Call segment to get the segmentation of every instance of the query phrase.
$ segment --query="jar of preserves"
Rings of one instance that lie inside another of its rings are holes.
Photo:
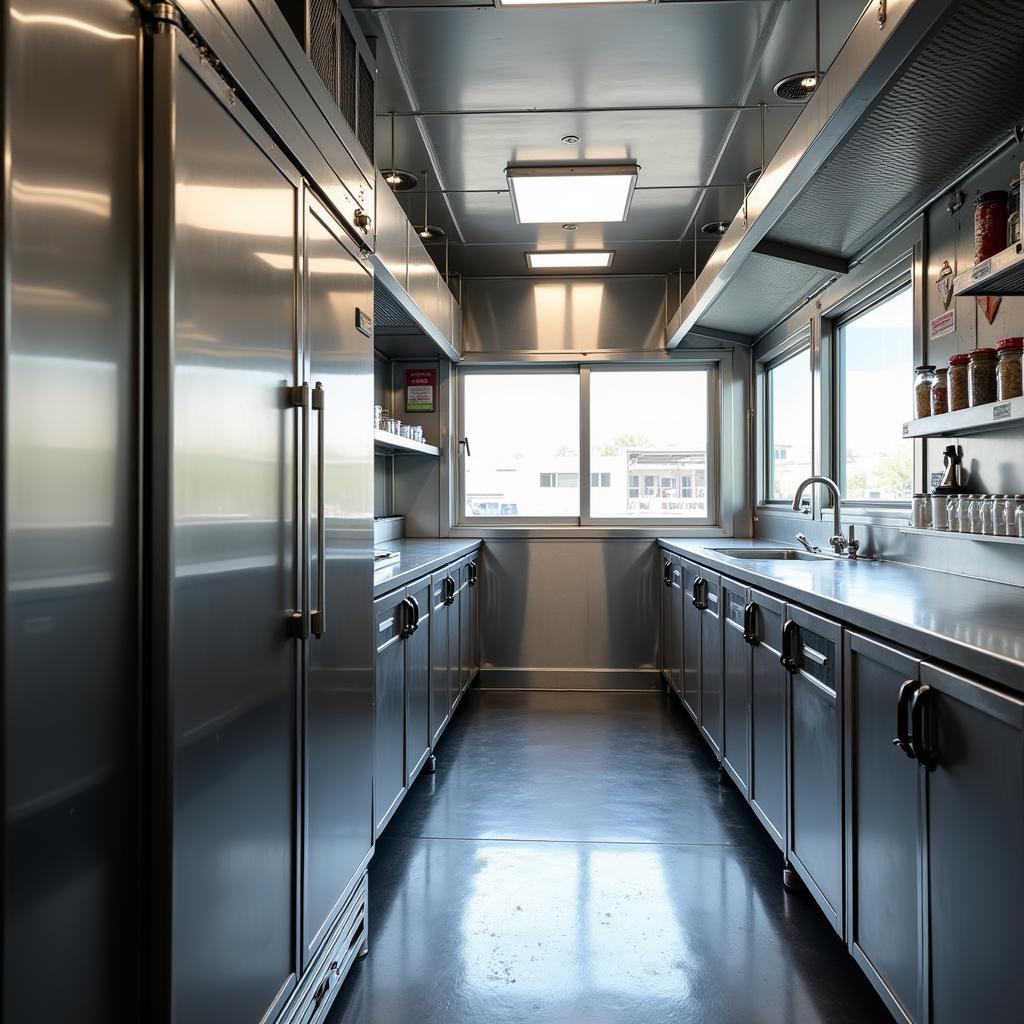
[[[991,191],[977,194],[975,205],[975,264],[981,263],[1006,248],[1006,227],[1008,220],[1008,194],[1004,191]]]
[[[1020,177],[1017,176],[1010,180],[1006,242],[1007,247],[1015,245],[1021,240]]]
[[[949,411],[957,411],[969,407],[968,373],[969,354],[961,353],[952,356],[949,361],[947,383]]]
[[[997,352],[990,347],[971,350],[968,371],[968,381],[969,403],[972,408],[978,406],[992,403],[997,400],[996,377]]]
[[[932,416],[940,415],[948,412],[948,395],[947,368],[936,368],[931,391],[931,397],[930,412]]]
[[[914,391],[914,398],[915,418],[919,419],[929,417],[931,413],[931,391],[934,380],[935,367],[931,365],[923,365],[915,368]]]
[[[996,349],[998,358],[997,369],[997,401],[1003,401],[1022,396],[1022,351],[1024,351],[1024,337],[1006,338],[997,344]]]

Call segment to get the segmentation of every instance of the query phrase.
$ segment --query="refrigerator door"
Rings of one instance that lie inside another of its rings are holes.
[[[276,1017],[297,981],[298,784],[297,718],[301,644],[288,631],[295,600],[295,449],[299,411],[291,407],[296,374],[296,280],[301,178],[177,29],[153,37],[153,341],[155,645],[157,694],[167,718],[156,730],[157,790],[169,794],[166,845],[172,896],[161,917],[170,941],[171,969],[152,995],[155,1018],[190,1024],[247,1024]]]
[[[372,849],[373,673],[373,357],[372,338],[373,284],[356,245],[319,202],[307,192],[303,275],[305,354],[312,404],[309,480],[309,606],[313,609],[305,706],[306,722],[305,768],[306,800],[303,888],[303,963],[309,963],[362,874]]]

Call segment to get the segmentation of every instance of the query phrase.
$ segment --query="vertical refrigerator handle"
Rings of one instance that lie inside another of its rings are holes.
[[[311,622],[305,566],[308,566],[309,516],[308,498],[309,478],[309,393],[308,382],[287,388],[288,407],[300,410],[300,447],[299,460],[300,468],[299,523],[299,551],[296,560],[296,608],[290,615],[291,636],[305,641],[310,637]]]
[[[316,606],[311,615],[311,634],[319,640],[326,632],[326,576],[325,509],[325,395],[321,382],[317,382],[311,393],[312,407],[317,413],[317,528],[316,533],[317,549]],[[307,426],[307,445],[308,443],[308,424]]]

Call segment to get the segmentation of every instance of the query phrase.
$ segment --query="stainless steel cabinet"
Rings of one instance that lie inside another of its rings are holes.
[[[471,575],[470,562],[467,558],[459,566],[459,646],[459,697],[463,696],[468,688],[472,670],[472,623]]]
[[[658,667],[663,681],[671,687],[670,664],[670,646],[671,624],[673,560],[666,552],[662,551],[661,573],[659,589],[659,646]]]
[[[752,588],[749,592],[751,634],[752,638],[750,683],[751,751],[749,794],[752,809],[781,850],[785,851],[787,819],[787,676],[780,660],[785,610],[785,602]]]
[[[699,727],[700,720],[701,670],[702,665],[700,596],[698,583],[702,573],[698,566],[684,559],[679,559],[680,570],[681,640],[680,689],[683,705]]]
[[[406,593],[417,628],[405,641],[406,733],[405,739],[406,755],[406,781],[408,787],[414,782],[430,753],[431,744],[430,725],[430,640],[432,631],[431,620],[431,581],[428,577],[408,586]]]
[[[669,684],[679,697],[683,697],[683,632],[684,598],[682,560],[672,555],[669,560],[667,598],[667,615],[668,627],[663,635],[666,649],[666,670]]]
[[[461,678],[460,661],[461,651],[460,638],[462,595],[465,584],[460,565],[449,566],[448,631],[448,658],[447,662],[449,678],[448,695],[448,710],[450,718],[461,695]]]
[[[783,637],[783,655],[788,674],[789,708],[788,750],[789,810],[787,857],[834,928],[844,935],[843,879],[842,700],[842,627],[837,623],[788,604]]]
[[[925,1021],[921,973],[923,940],[922,890],[924,882],[923,845],[920,840],[920,782],[918,766],[893,740],[902,729],[896,713],[909,714],[909,699],[920,678],[920,659],[903,651],[848,631],[845,643],[846,678],[847,912],[848,945],[852,954],[896,1017],[917,1024]]]
[[[405,754],[406,695],[405,690],[405,646],[403,642],[413,629],[414,618],[404,589],[374,601],[374,615],[376,644],[374,701],[375,711],[373,791],[374,795],[374,824],[375,836],[381,833],[405,794],[407,782]]]
[[[433,574],[431,580],[430,651],[430,731],[432,747],[437,743],[450,718],[450,705],[449,690],[450,686],[449,633],[451,593],[454,589],[454,580],[446,568]]]
[[[847,727],[848,943],[854,956],[894,1015],[900,1020],[946,1024],[968,1020],[1017,1021],[1024,994],[1018,954],[1024,935],[1024,820],[1024,702],[877,641],[850,633],[845,647],[848,672]]]
[[[460,621],[460,663],[462,674],[462,692],[466,692],[477,674],[479,663],[478,635],[479,631],[479,599],[478,595],[479,573],[479,564],[476,558],[466,560],[465,567],[466,582],[463,591]]]
[[[750,704],[751,645],[753,641],[751,614],[747,590],[744,586],[723,578],[721,586],[722,643],[722,726],[722,764],[744,796],[749,798],[751,727]]]
[[[719,761],[722,756],[722,718],[723,626],[721,608],[721,577],[715,573],[702,571],[698,588],[699,597],[694,599],[700,611],[701,651],[700,666],[700,729]]]

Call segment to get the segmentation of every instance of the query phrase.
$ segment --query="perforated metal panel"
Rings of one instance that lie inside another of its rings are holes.
[[[831,278],[832,274],[802,265],[754,253],[748,259],[723,293],[701,319],[700,324],[704,327],[733,332],[754,338],[763,330],[790,312],[802,297],[807,297]]]
[[[356,126],[357,76],[357,67],[359,60],[354,36],[345,21],[341,19],[340,30],[340,66],[338,104],[346,121],[354,130]]]
[[[338,6],[336,0],[309,0],[308,16],[309,26],[308,56],[315,70],[332,96],[337,100],[338,78]]]
[[[419,333],[419,328],[400,305],[396,301],[388,290],[379,283],[375,283],[374,292],[374,325],[376,330],[408,330]]]
[[[374,159],[374,74],[360,57],[359,62],[357,136],[360,144],[369,158]]]
[[[971,0],[962,4],[855,129],[771,233],[770,238],[851,258],[912,209],[916,203],[963,175],[978,158],[1008,136],[1013,126],[1024,121],[1024,0]]]

